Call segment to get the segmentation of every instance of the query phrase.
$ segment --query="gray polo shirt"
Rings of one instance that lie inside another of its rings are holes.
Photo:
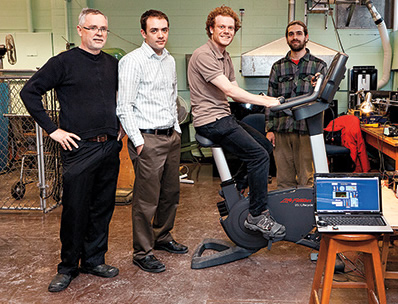
[[[193,126],[198,127],[213,122],[223,117],[230,115],[231,113],[227,97],[222,91],[210,82],[218,76],[224,74],[231,82],[235,80],[234,68],[228,52],[220,53],[213,41],[209,39],[207,43],[195,50],[189,62],[188,71],[188,78],[190,89],[190,94],[193,119]]]

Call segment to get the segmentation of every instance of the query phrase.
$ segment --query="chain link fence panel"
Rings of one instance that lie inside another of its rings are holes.
[[[28,80],[30,76],[14,76],[0,75],[0,210],[39,210],[47,212],[58,206],[61,201],[62,192],[60,154],[59,145],[48,136],[34,121],[27,111],[19,95],[20,91]],[[53,121],[58,125],[58,113],[59,107],[54,90],[49,92],[43,96],[44,107]]]

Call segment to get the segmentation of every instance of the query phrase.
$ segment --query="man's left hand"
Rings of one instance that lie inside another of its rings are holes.
[[[118,133],[117,140],[118,141],[122,140],[126,134],[121,124],[120,124]]]

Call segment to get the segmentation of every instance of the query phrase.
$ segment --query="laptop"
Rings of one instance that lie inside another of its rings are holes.
[[[368,173],[316,173],[314,176],[314,191],[315,213],[315,219],[319,232],[367,233],[382,233],[393,232],[391,227],[383,216],[382,211],[381,178],[380,174]]]

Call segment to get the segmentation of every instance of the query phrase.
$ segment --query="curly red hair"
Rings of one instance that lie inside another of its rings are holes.
[[[220,15],[223,16],[229,16],[233,18],[235,22],[235,34],[241,27],[241,23],[238,16],[230,7],[223,5],[220,7],[216,8],[210,12],[207,18],[206,25],[206,31],[209,38],[211,38],[212,35],[210,31],[210,27],[214,28],[215,22],[215,18]]]

